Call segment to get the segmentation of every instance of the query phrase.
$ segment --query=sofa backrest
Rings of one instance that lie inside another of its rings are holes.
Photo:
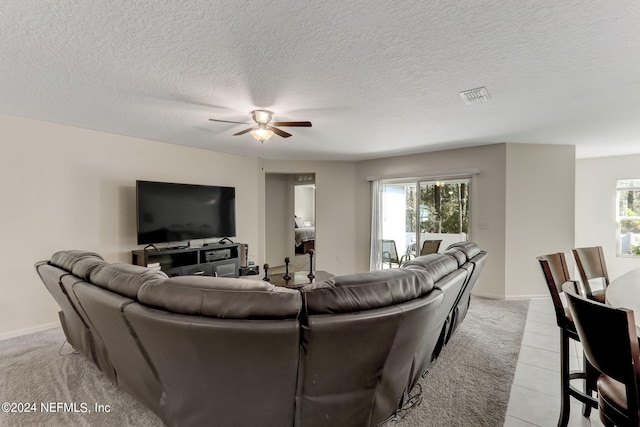
[[[102,256],[94,252],[79,250],[65,250],[63,251],[59,251],[53,254],[49,262],[50,264],[58,267],[70,272],[74,272],[78,277],[85,278],[87,271],[89,271],[93,268],[87,266],[99,265],[99,262],[106,263],[102,257]],[[77,274],[72,269],[79,263],[78,267]]]
[[[406,262],[402,265],[402,269],[418,270],[427,272],[434,283],[457,269],[458,265],[457,261],[450,256],[443,254],[429,254],[427,255],[417,257]]]
[[[304,305],[307,315],[347,313],[386,307],[415,299],[430,292],[434,286],[434,276],[420,269],[413,270],[400,268],[338,276],[325,281],[304,286],[301,290],[305,301]]]
[[[140,287],[138,294],[139,302],[147,306],[175,313],[229,319],[275,319],[297,318],[302,308],[302,299],[300,294],[297,290],[276,286],[260,280],[217,277],[217,278],[197,276],[179,276],[163,281],[146,283]]]
[[[178,314],[135,303],[127,305],[124,309],[125,316],[145,349],[163,387],[163,394],[161,412],[166,425],[193,426],[215,425],[226,426],[280,426],[291,425],[294,415],[295,397],[300,348],[300,324],[296,318],[258,320],[206,317],[200,315]]]
[[[89,281],[97,286],[102,288],[132,299],[136,299],[139,289],[146,284],[155,284],[165,280],[169,277],[163,272],[158,270],[152,270],[141,266],[121,263],[99,265],[91,271],[89,277]]]
[[[72,286],[73,292],[90,323],[90,327],[94,335],[99,336],[99,342],[104,346],[104,350],[113,369],[118,386],[135,397],[155,412],[159,413],[162,389],[154,368],[149,362],[146,352],[124,317],[124,308],[135,301],[132,299],[83,281],[77,281]]]
[[[353,420],[354,425],[377,425],[397,407],[406,389],[432,360],[450,312],[466,278],[466,272],[459,270],[457,260],[450,255],[430,254],[408,261],[401,268],[339,276],[321,283],[311,284],[302,288],[307,316],[303,337],[304,382],[301,389],[300,417],[305,420],[317,420],[318,425],[342,424],[345,420]],[[348,414],[340,420],[324,420],[322,414],[342,412]],[[350,384],[360,384],[360,388],[349,389]],[[318,379],[322,371],[322,382]]]
[[[313,314],[316,310],[310,308],[306,326],[302,328],[303,333],[301,369],[296,420],[304,420],[305,426],[357,426],[378,425],[398,408],[410,379],[414,356],[421,343],[424,325],[433,324],[443,297],[441,290],[434,289],[427,294],[405,302],[372,309],[336,314]],[[361,285],[345,289],[362,290]],[[318,291],[306,291],[307,298]]]
[[[77,307],[77,311],[89,328],[92,343],[91,354],[87,357],[95,363],[97,367],[107,375],[112,382],[117,383],[117,380],[114,368],[110,359],[108,351],[105,343],[87,315],[86,310],[83,308],[74,291],[75,285],[79,283],[88,283],[72,274],[68,274],[61,278],[61,285],[72,304]]]
[[[418,257],[406,262],[401,268],[405,269],[426,271],[434,280],[434,286],[443,292],[443,301],[439,308],[434,322],[424,326],[424,336],[420,347],[416,353],[415,357],[411,383],[411,387],[416,383],[438,355],[446,342],[446,338],[451,325],[456,303],[468,277],[467,270],[460,267],[467,261],[464,253],[457,251],[446,251],[445,253],[433,254]]]
[[[453,257],[456,262],[457,262],[459,268],[460,267],[464,265],[464,264],[468,262],[466,254],[460,250],[455,247],[450,247],[443,252],[443,254]]]
[[[455,310],[456,302],[466,282],[467,276],[466,270],[462,269],[456,269],[436,283],[436,289],[440,290],[443,294],[443,301],[437,311],[436,320],[431,324],[424,326],[422,344],[415,358],[415,368],[413,373],[411,387],[415,384],[438,356],[443,349],[453,321],[453,314]]]
[[[467,314],[470,302],[470,296],[479,276],[483,269],[487,258],[487,252],[481,250],[474,242],[459,242],[451,245],[446,251],[458,251],[464,254],[468,261],[460,267],[468,271],[467,280],[458,299],[455,306],[451,327],[446,340],[447,342],[453,334],[458,328]]]
[[[180,276],[161,281],[147,282],[138,289],[138,304],[130,304],[123,308],[127,320],[156,370],[164,391],[161,410],[167,425],[197,426],[210,424],[214,419],[216,425],[286,425],[293,419],[300,347],[300,325],[297,318],[303,305],[299,291],[273,285],[259,280],[192,276]],[[194,394],[194,384],[200,389]],[[274,400],[265,396],[278,396]]]
[[[466,255],[468,260],[472,259],[474,257],[482,252],[478,246],[478,245],[473,242],[467,242],[458,242],[454,243],[447,247],[447,249],[454,249],[458,250],[462,252]]]

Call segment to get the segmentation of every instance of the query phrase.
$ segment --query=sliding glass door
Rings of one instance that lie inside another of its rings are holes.
[[[379,202],[373,205],[378,211],[379,236],[374,247],[378,254],[372,253],[372,269],[396,267],[408,259],[425,254],[444,251],[453,242],[468,240],[470,225],[469,207],[471,178],[461,178],[459,179],[433,180],[408,179],[402,180],[383,180],[378,182]],[[372,236],[377,233],[373,229]],[[376,220],[374,211],[374,225]]]

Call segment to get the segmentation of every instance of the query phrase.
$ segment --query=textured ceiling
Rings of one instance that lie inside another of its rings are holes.
[[[0,112],[115,133],[257,157],[260,145],[249,135],[230,136],[248,126],[209,122],[209,118],[244,121],[255,107],[273,110],[277,121],[312,120],[313,128],[283,128],[294,135],[286,140],[275,136],[263,146],[265,158],[353,160],[500,142],[575,144],[579,157],[640,153],[640,4],[637,0],[605,1],[570,0],[512,1],[465,0],[448,2],[365,0],[307,2],[294,0],[249,1],[237,0],[112,0],[83,2],[64,0],[3,0],[0,9]],[[484,85],[492,96],[491,102],[467,106],[457,93]]]

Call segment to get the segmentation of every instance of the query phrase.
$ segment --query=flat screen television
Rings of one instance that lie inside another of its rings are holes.
[[[136,185],[137,211],[137,241],[139,245],[183,241],[199,239],[232,237],[236,235],[235,200],[235,187],[230,187],[144,181],[137,180]]]

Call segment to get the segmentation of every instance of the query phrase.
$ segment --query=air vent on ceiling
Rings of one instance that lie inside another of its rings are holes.
[[[470,105],[478,103],[486,102],[490,100],[490,96],[486,88],[482,87],[477,88],[461,92],[460,91],[460,95],[463,99],[467,105]]]

